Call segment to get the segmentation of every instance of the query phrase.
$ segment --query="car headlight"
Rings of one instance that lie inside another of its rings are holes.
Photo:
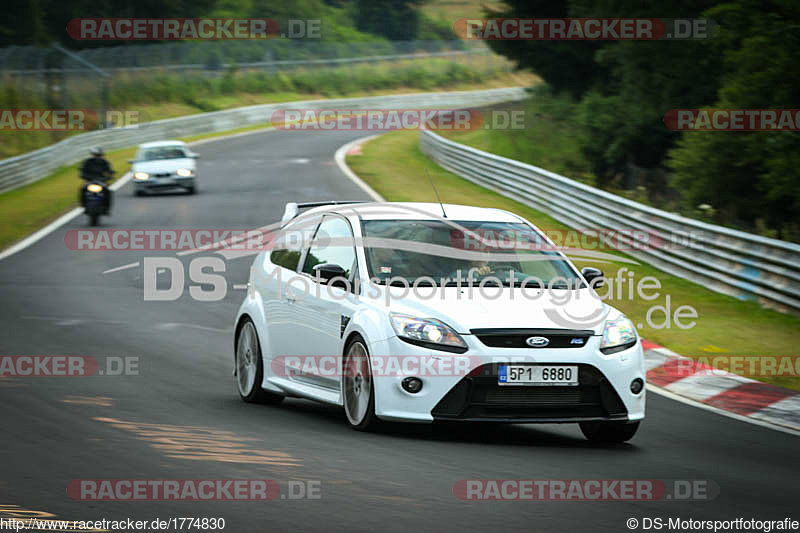
[[[145,172],[135,172],[134,175],[134,179],[137,180],[145,180],[149,179],[149,174]]]
[[[468,348],[465,342],[457,332],[441,321],[431,318],[421,318],[399,313],[390,313],[390,320],[393,328],[398,337],[409,343],[455,353],[465,353]]]
[[[188,177],[192,175],[193,175],[193,171],[190,169],[181,168],[176,171],[176,175],[183,177]]]
[[[613,354],[629,348],[635,345],[637,341],[637,335],[634,327],[631,321],[623,316],[606,321],[605,327],[602,340],[600,347],[600,351],[605,354]]]
[[[103,190],[102,186],[101,186],[97,184],[90,184],[86,187],[88,191],[94,193],[98,193],[102,191]]]

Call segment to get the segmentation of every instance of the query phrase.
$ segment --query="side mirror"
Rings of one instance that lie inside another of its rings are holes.
[[[322,283],[328,283],[333,279],[339,277],[345,278],[346,272],[340,265],[328,263],[315,265],[312,269],[315,279]],[[342,285],[340,281],[339,285]]]
[[[586,267],[581,270],[581,273],[590,286],[595,289],[602,287],[604,284],[604,273],[600,270],[596,268],[590,267]]]
[[[199,159],[200,157],[200,155],[196,153],[190,153],[189,156],[189,158],[195,159]]]

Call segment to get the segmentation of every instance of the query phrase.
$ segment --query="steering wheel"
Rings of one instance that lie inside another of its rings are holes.
[[[501,272],[507,273],[510,272],[517,272],[517,270],[514,266],[510,265],[499,265],[501,266],[494,267],[491,273],[491,274],[495,274],[495,275]],[[494,276],[497,277],[499,276]]]

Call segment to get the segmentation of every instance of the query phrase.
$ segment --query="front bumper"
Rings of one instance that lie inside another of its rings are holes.
[[[486,346],[473,335],[463,335],[470,349],[464,354],[452,354],[412,345],[394,337],[370,344],[370,354],[417,358],[433,358],[443,364],[462,357],[458,364],[440,366],[439,368],[454,368],[452,372],[432,372],[374,373],[376,416],[388,420],[426,422],[437,420],[515,422],[524,423],[557,423],[591,421],[634,421],[643,419],[645,412],[645,389],[635,395],[630,388],[633,379],[645,380],[641,343],[610,356],[599,352],[600,336],[592,336],[581,348],[494,348]],[[498,386],[497,377],[499,363],[573,365],[579,366],[579,384],[575,386]],[[414,395],[400,386],[404,378],[413,376],[423,380],[422,390]]]
[[[137,191],[163,190],[175,188],[192,188],[195,184],[196,176],[183,177],[175,175],[169,175],[171,176],[159,177],[152,177],[146,180],[133,180]]]

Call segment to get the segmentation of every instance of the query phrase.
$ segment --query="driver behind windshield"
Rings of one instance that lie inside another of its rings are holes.
[[[523,223],[500,222],[480,222],[460,221],[449,224],[441,221],[427,220],[367,220],[362,222],[362,234],[368,239],[377,239],[376,246],[366,246],[369,275],[381,284],[401,279],[411,284],[418,280],[432,278],[437,285],[460,281],[485,279],[493,275],[501,284],[521,284],[527,280],[541,281],[544,285],[556,280],[558,286],[579,284],[579,276],[556,251],[544,250],[534,244],[511,247],[495,245],[488,239],[477,245],[480,250],[476,257],[474,246],[465,244],[462,228],[468,231],[488,235],[504,232],[535,236],[530,227]],[[497,261],[492,260],[494,254],[503,255]],[[464,252],[470,253],[464,258]]]

